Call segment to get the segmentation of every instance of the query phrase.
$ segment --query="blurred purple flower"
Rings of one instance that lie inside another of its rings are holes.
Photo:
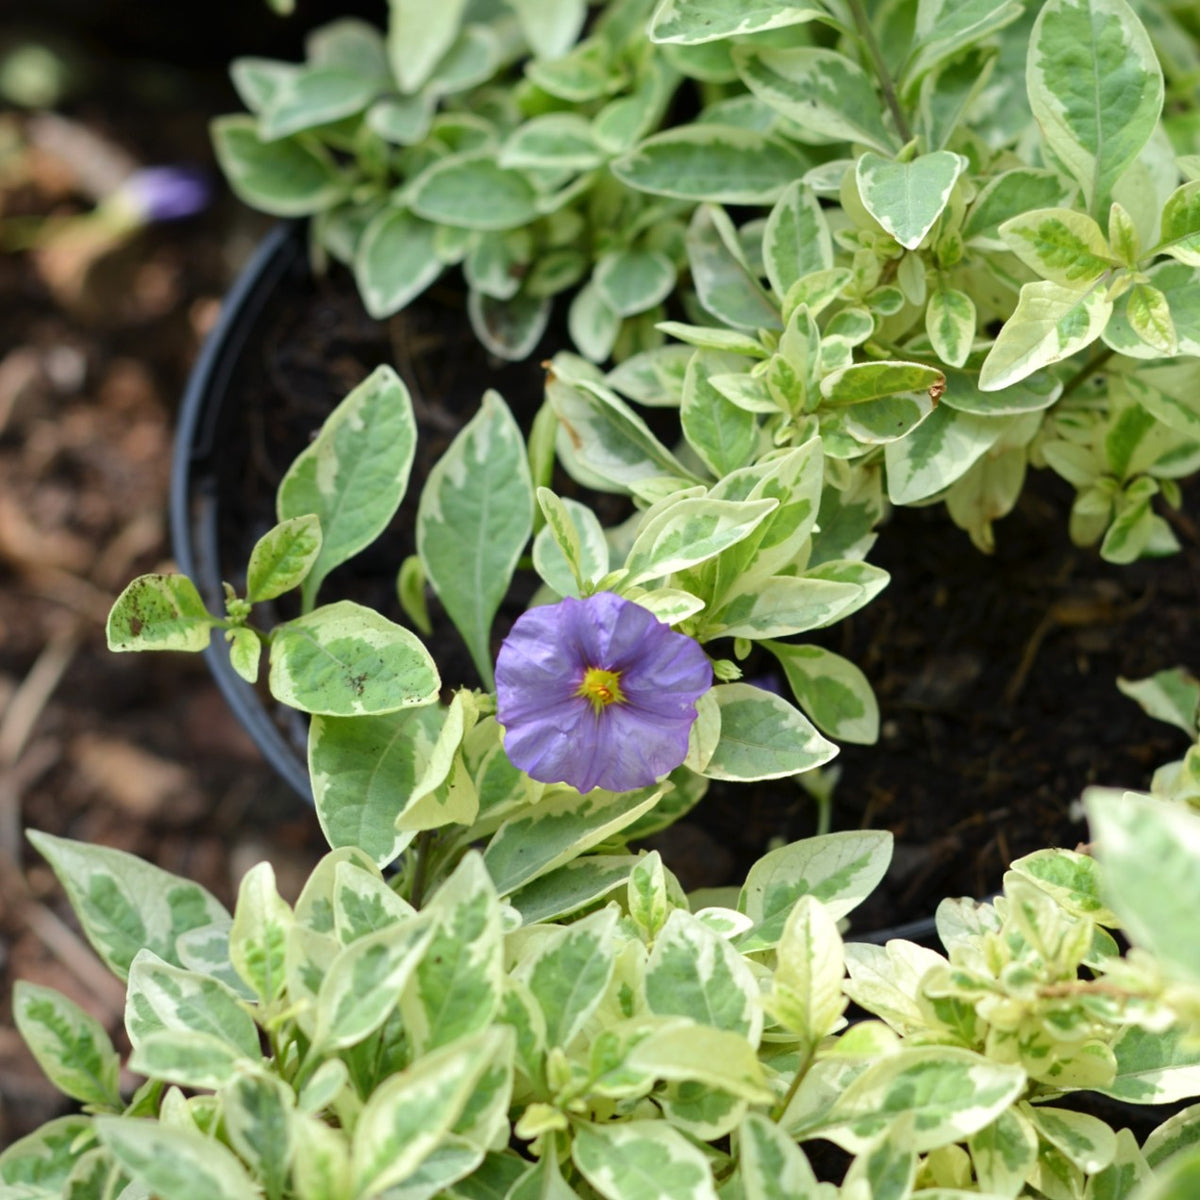
[[[695,701],[712,686],[712,665],[696,641],[672,630],[641,606],[608,592],[581,599],[567,598],[557,604],[530,609],[519,618],[500,649],[496,666],[497,720],[505,729],[504,747],[512,763],[541,782],[566,782],[583,793],[597,787],[621,792],[647,786],[683,762],[696,712]]]
[[[123,182],[118,193],[120,203],[130,209],[144,223],[175,220],[194,215],[206,208],[211,197],[211,186],[206,175],[195,168],[172,166],[142,168],[136,171]]]

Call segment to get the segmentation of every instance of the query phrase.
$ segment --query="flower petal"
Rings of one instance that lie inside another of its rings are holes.
[[[712,665],[696,641],[669,628],[643,607],[608,592],[581,599],[568,598],[557,604],[532,609],[518,618],[496,661],[497,720],[506,730],[504,746],[512,763],[542,782],[565,782],[584,792],[599,785],[618,792],[650,785],[685,760],[691,726],[696,719],[695,701],[712,686]],[[578,690],[590,667],[617,672],[622,700],[597,709]]]

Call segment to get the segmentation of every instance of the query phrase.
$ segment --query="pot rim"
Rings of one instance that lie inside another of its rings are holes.
[[[211,612],[223,610],[224,600],[217,548],[218,491],[215,465],[221,453],[216,438],[231,379],[240,357],[264,317],[281,283],[299,270],[307,270],[304,224],[293,221],[277,224],[264,237],[226,295],[216,322],[206,338],[186,384],[180,408],[173,450],[169,500],[171,547],[179,571],[195,582]],[[204,651],[209,670],[229,706],[272,768],[311,806],[313,798],[306,765],[273,722],[257,691],[234,671],[227,651],[215,640]]]

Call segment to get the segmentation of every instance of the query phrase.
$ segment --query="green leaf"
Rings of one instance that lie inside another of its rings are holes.
[[[118,1081],[120,1062],[106,1031],[99,1021],[57,991],[18,979],[13,990],[13,1020],[25,1043],[46,1075],[59,1090],[74,1099],[101,1109],[120,1110],[122,1105]]]
[[[308,1200],[333,1200],[337,1197],[352,1194],[352,1182],[350,1166],[349,1138],[344,1131],[334,1129],[319,1119],[301,1113],[296,1119],[295,1152],[293,1171],[293,1184],[296,1194]]]
[[[242,1074],[221,1091],[224,1125],[233,1148],[251,1168],[256,1179],[262,1183],[268,1196],[282,1194],[294,1153],[299,1126],[295,1119],[295,1094],[285,1082],[270,1074]]]
[[[1172,357],[1179,352],[1179,342],[1167,297],[1158,288],[1140,282],[1131,288],[1125,301],[1125,316],[1131,328],[1145,344],[1162,356]]]
[[[756,359],[768,358],[768,352],[759,340],[737,331],[707,326],[694,326],[672,321],[663,321],[656,324],[658,330],[689,345],[729,352]],[[842,281],[847,282],[850,276],[847,272]]]
[[[825,9],[809,4],[764,3],[760,0],[661,0],[650,22],[649,35],[652,42],[692,45],[806,23],[813,20],[828,20]]]
[[[553,112],[537,116],[519,126],[506,140],[499,153],[498,162],[503,168],[550,168],[556,170],[586,171],[600,166],[605,158],[593,135],[591,125],[583,115],[573,112]]]
[[[686,1112],[684,1127],[693,1126],[700,1137],[714,1127],[719,1131],[707,1136],[719,1137],[734,1125],[744,1110],[731,1103],[734,1098],[760,1104],[769,1102],[771,1095],[752,1043],[741,1034],[679,1019],[661,1026],[635,1045],[625,1060],[625,1068],[642,1075],[692,1087],[672,1089],[668,1112],[676,1121]],[[697,1094],[702,1089],[714,1089],[719,1095],[707,1097]]]
[[[712,694],[720,706],[721,718],[720,738],[708,764],[702,773],[709,778],[739,780],[780,778],[801,773],[827,762],[837,754],[837,747],[821,736],[805,717],[782,697],[745,683],[730,683],[715,687]]]
[[[1193,739],[1197,732],[1197,716],[1200,709],[1200,682],[1183,668],[1171,668],[1140,680],[1117,679],[1117,687],[1123,694],[1136,701],[1149,716],[1176,726]]]
[[[772,1121],[759,1113],[749,1113],[738,1130],[738,1143],[743,1187],[746,1195],[765,1200],[818,1200],[823,1192],[802,1149]]]
[[[547,380],[546,395],[559,419],[559,451],[562,456],[564,443],[574,454],[574,461],[585,468],[588,484],[605,491],[626,491],[663,477],[688,483],[699,482],[654,435],[644,421],[611,390],[599,385],[560,379],[552,368]]]
[[[661,251],[626,249],[605,253],[598,258],[592,278],[593,286],[606,305],[620,317],[630,317],[652,308],[671,294],[676,282],[676,271],[670,259]]]
[[[95,1144],[92,1120],[87,1117],[72,1115],[48,1121],[34,1132],[13,1142],[0,1152],[0,1186],[0,1196],[14,1200],[39,1200],[62,1196],[65,1184],[74,1166],[88,1147]]]
[[[1163,106],[1163,80],[1157,56],[1143,26],[1125,0],[1048,0],[1034,24],[1028,49],[1027,84],[1030,105],[1048,146],[1081,185],[1090,211],[1097,216],[1107,214],[1113,187],[1150,139]]]
[[[1200,266],[1200,182],[1191,182],[1183,185],[1173,192],[1164,205],[1161,220],[1161,240],[1154,249],[1154,253],[1165,253],[1190,266]]]
[[[871,597],[857,580],[773,576],[765,580],[752,575],[741,581],[732,595],[724,599],[717,610],[703,614],[696,637],[703,643],[718,637],[778,638],[827,626],[860,607]]]
[[[556,869],[631,824],[652,808],[665,789],[666,784],[629,793],[612,793],[597,789],[584,796],[569,790],[542,800],[532,811],[526,811],[503,822],[484,852],[484,861],[500,895],[507,895],[538,877]]]
[[[509,300],[501,300],[473,290],[468,295],[468,314],[473,332],[487,350],[506,361],[520,361],[532,353],[546,329],[552,306],[550,297],[539,297],[521,291]]]
[[[992,1122],[1020,1096],[1026,1085],[1026,1074],[1020,1066],[997,1063],[967,1050],[949,1046],[906,1047],[870,1065],[835,1101],[823,1123],[821,1134],[853,1153],[860,1152],[899,1118],[914,1118],[907,1132],[908,1146],[915,1151],[925,1152],[972,1135]]]
[[[885,449],[888,495],[893,504],[913,504],[938,494],[967,472],[1005,433],[1012,418],[976,416],[941,404],[928,418],[901,440],[889,442]]]
[[[108,649],[113,652],[155,650],[203,651],[208,647],[212,628],[217,622],[207,611],[196,587],[187,577],[179,575],[143,575],[132,581],[120,594],[109,613],[106,629]]]
[[[1120,922],[1101,900],[1102,871],[1096,859],[1089,855],[1062,849],[1044,849],[1014,860],[1010,870],[1033,882],[1042,890],[1050,894],[1060,906],[1069,913],[1086,918],[1106,927],[1114,927]]]
[[[146,947],[167,961],[178,964],[176,941],[188,931],[215,924],[229,925],[231,918],[222,905],[201,886],[167,872],[125,852],[60,838],[38,831],[28,831],[28,838],[48,862],[63,886],[87,938],[106,965],[122,980],[127,978],[129,967],[138,951]]]
[[[415,634],[354,601],[338,601],[275,628],[271,649],[269,686],[273,697],[304,712],[334,716],[376,715],[434,702],[441,684],[434,662]]]
[[[1089,1175],[1099,1173],[1112,1162],[1116,1152],[1116,1134],[1105,1122],[1091,1115],[1048,1106],[1028,1104],[1021,1109],[1041,1137],[1059,1150],[1070,1162]]]
[[[428,168],[413,182],[409,200],[412,210],[416,215],[436,224],[486,231],[511,229],[531,223],[538,217],[537,194],[526,176],[520,172],[499,166],[491,149],[444,158]]]
[[[967,293],[940,283],[930,295],[926,306],[925,329],[935,353],[942,362],[949,366],[962,367],[971,351],[976,331],[977,317],[975,305]]]
[[[257,682],[262,650],[262,640],[257,631],[244,626],[226,630],[225,637],[230,646],[230,662],[236,673],[252,685]]]
[[[1190,983],[1200,983],[1200,947],[1185,932],[1190,913],[1200,901],[1200,817],[1187,810],[1147,796],[1092,793],[1085,800],[1098,858],[1102,866],[1106,898],[1133,944],[1156,954],[1167,973]]]
[[[252,207],[278,217],[298,217],[312,215],[332,208],[347,195],[348,184],[325,149],[306,140],[290,138],[272,142],[261,138],[253,117],[237,115],[218,118],[210,126],[219,166],[238,197]]]
[[[1165,298],[1179,353],[1193,357],[1200,355],[1200,272],[1184,263],[1164,260],[1146,272],[1148,283]],[[1146,341],[1142,333],[1134,329],[1128,310],[1134,288],[1119,300],[1103,335],[1105,343],[1122,355],[1142,359],[1162,358],[1162,352]],[[1141,328],[1158,341],[1151,326],[1146,325],[1146,318],[1154,314],[1154,322],[1161,327],[1163,323],[1161,304],[1153,295],[1142,295],[1142,305],[1150,310],[1139,317]]]
[[[689,264],[698,299],[703,307],[722,322],[735,328],[753,331],[762,328],[781,328],[781,322],[777,304],[764,290],[747,262],[732,221],[719,206],[703,204],[698,206],[688,227],[686,242]]]
[[[366,936],[405,922],[414,915],[415,910],[384,881],[376,870],[368,869],[361,860],[340,861],[335,865],[332,899],[334,930],[341,945],[346,946]]]
[[[258,132],[263,142],[271,142],[349,117],[364,110],[380,89],[380,81],[369,73],[330,66],[311,66],[279,77],[259,115]]]
[[[811,895],[803,895],[797,900],[786,922],[776,950],[777,959],[771,992],[763,999],[768,1011],[786,1029],[801,1036],[805,1053],[811,1053],[825,1036],[838,1027],[847,1004],[842,987],[845,972],[842,940],[829,910]]]
[[[300,584],[311,569],[319,554],[322,542],[320,522],[316,515],[308,514],[282,521],[259,539],[252,550],[247,570],[247,600],[253,603],[276,598]]]
[[[414,834],[397,832],[396,821],[415,792],[446,718],[446,709],[432,704],[381,716],[343,718],[318,716],[310,723],[308,757],[316,810],[326,839],[332,847],[358,847],[381,867],[393,861],[411,841]]]
[[[101,1117],[96,1120],[96,1132],[115,1160],[131,1177],[163,1200],[211,1200],[219,1195],[223,1200],[258,1200],[260,1193],[245,1169],[232,1152],[214,1139],[194,1131],[169,1127],[159,1122],[129,1117]]]
[[[600,1003],[613,975],[618,944],[614,936],[617,914],[615,906],[609,906],[563,928],[555,929],[533,944],[533,950],[519,961],[513,971],[514,978],[527,986],[545,1018],[546,1046],[567,1047]]]
[[[507,899],[521,915],[524,924],[544,923],[593,905],[628,881],[632,867],[641,861],[629,855],[588,855],[571,861],[516,891]]]
[[[872,745],[878,739],[879,721],[878,704],[867,678],[854,663],[822,647],[766,641],[764,645],[780,663],[799,705],[821,731],[841,741]]]
[[[284,989],[284,951],[287,932],[293,922],[293,914],[276,889],[274,871],[269,863],[263,862],[251,868],[243,877],[239,887],[233,923],[229,933],[229,959],[240,977],[252,990],[262,1003],[268,1004],[280,997]]]
[[[538,488],[537,499],[547,523],[534,540],[533,565],[542,579],[561,596],[580,596],[583,584],[596,581],[609,571],[609,547],[598,519],[591,508],[574,500],[560,498],[548,489]]]
[[[468,648],[486,688],[493,686],[490,628],[532,530],[533,490],[522,434],[500,394],[490,389],[484,396],[479,412],[461,431],[428,476],[420,501],[417,520],[417,548],[429,579]]]
[[[433,936],[400,997],[400,1011],[415,1054],[423,1054],[486,1028],[499,1008],[504,972],[500,909],[495,889],[478,853],[468,854],[423,910],[433,922]]]
[[[950,59],[967,47],[978,44],[999,30],[1018,20],[1023,12],[1022,0],[919,0],[914,31],[914,47],[903,75],[907,86],[941,63]]]
[[[325,420],[316,439],[294,460],[280,484],[276,504],[279,521],[315,513],[323,536],[319,554],[302,585],[302,603],[305,610],[311,609],[322,580],[334,568],[372,543],[392,519],[405,493],[415,450],[416,427],[408,390],[393,368],[381,366],[353,389]]]
[[[330,964],[317,993],[314,1044],[326,1050],[334,1050],[354,1045],[378,1029],[393,1011],[400,993],[432,939],[433,927],[428,919],[414,917],[406,922],[390,926],[358,939],[340,951]]]
[[[989,181],[972,203],[962,229],[964,240],[992,249],[1002,249],[1006,246],[998,237],[998,228],[1004,221],[1029,211],[1059,207],[1068,199],[1068,189],[1060,177],[1050,170],[1022,167],[1001,173]]]
[[[1023,284],[1016,310],[1003,327],[981,368],[978,387],[984,392],[998,391],[1024,379],[1042,367],[1064,360],[1093,342],[1105,328],[1113,306],[1103,287],[1095,286],[1081,290],[1046,281]]]
[[[1108,1086],[1094,1086],[1093,1090],[1125,1102],[1137,1104],[1166,1104],[1192,1098],[1200,1092],[1200,1053],[1185,1027],[1179,1026],[1153,1033],[1132,1025],[1121,1035],[1113,1046],[1116,1062],[1116,1076]]]
[[[830,140],[860,143],[887,154],[894,152],[897,143],[884,123],[881,99],[872,78],[850,59],[834,51],[809,47],[779,49],[742,44],[733,48],[733,58],[741,78],[752,93],[793,123],[788,132],[798,139],[824,143]]]
[[[954,184],[967,165],[965,157],[948,151],[936,151],[905,162],[892,161],[870,152],[861,155],[856,164],[856,180],[863,205],[885,230],[907,249],[917,249],[947,205]]]
[[[1002,1195],[1018,1195],[1035,1168],[1038,1152],[1037,1135],[1026,1118],[1017,1109],[1009,1109],[999,1115],[997,1119],[972,1136],[969,1141],[969,1149],[980,1188]]]
[[[385,96],[373,103],[366,114],[366,126],[386,142],[401,146],[411,146],[423,140],[429,133],[435,111],[434,98],[426,91],[409,96]]]
[[[586,0],[523,0],[508,0],[520,23],[522,32],[537,57],[553,59],[567,53],[576,42],[583,28],[587,14]]]
[[[149,950],[141,950],[130,965],[125,1018],[126,1030],[135,1049],[148,1037],[162,1031],[187,1034],[200,1033],[220,1039],[239,1059],[254,1062],[261,1058],[257,1028],[236,993],[217,980],[171,965]]]
[[[764,1019],[758,1003],[758,985],[744,958],[729,943],[693,915],[678,908],[670,912],[662,929],[656,934],[650,958],[645,967],[644,989],[647,1008],[656,1015],[685,1017],[706,1026],[738,1034],[753,1047],[758,1045]]]
[[[420,0],[389,0],[387,51],[392,70],[403,91],[409,93],[417,91],[428,79],[440,59],[450,48],[459,32],[468,0],[448,0],[432,8]]]
[[[635,190],[686,200],[731,204],[772,204],[790,182],[804,173],[807,165],[798,152],[783,141],[732,126],[700,124],[681,126],[653,135],[610,164],[614,176]]]
[[[643,524],[630,550],[626,563],[628,575],[624,583],[631,585],[665,577],[714,557],[751,534],[778,506],[778,500],[726,501],[696,497],[681,499],[667,506]]]
[[[848,831],[818,836],[772,850],[752,866],[739,895],[738,909],[755,923],[733,942],[743,955],[775,946],[781,937],[788,917],[799,897],[810,894],[823,903],[835,920],[840,920],[870,894],[883,877],[891,857],[892,836],[882,831]]]
[[[1158,1168],[1175,1156],[1197,1147],[1200,1140],[1200,1105],[1191,1104],[1169,1117],[1155,1128],[1146,1139],[1142,1148],[1148,1165],[1152,1168]]]
[[[230,78],[239,97],[250,112],[257,114],[267,105],[274,94],[287,80],[304,68],[296,64],[252,56],[247,56],[234,59],[229,68]]]
[[[609,359],[622,325],[620,316],[605,300],[594,282],[590,280],[576,294],[572,300],[568,312],[568,330],[572,341],[581,353],[591,361],[599,363]]]
[[[1030,211],[1007,220],[998,227],[999,236],[1012,252],[1041,277],[1068,287],[1076,287],[1093,281],[1115,266],[1107,241],[1099,225],[1087,214],[1063,208],[1053,208]]]
[[[607,1200],[717,1200],[707,1159],[701,1150],[664,1122],[640,1119],[603,1125],[583,1122],[575,1126],[571,1155],[584,1178]]]
[[[1188,1200],[1200,1187],[1200,1152],[1191,1150],[1171,1159],[1155,1177],[1134,1193],[1139,1200]]]
[[[899,361],[877,361],[855,364],[830,372],[821,382],[821,395],[829,405],[857,405],[878,399],[898,395],[928,398],[931,392],[940,393],[945,383],[945,375],[937,369],[919,364]]]
[[[402,309],[425,290],[443,271],[445,265],[435,250],[436,226],[403,209],[387,206],[380,210],[368,223],[357,243],[353,263],[356,284],[368,314],[381,320]]]
[[[763,234],[762,253],[767,276],[776,295],[785,297],[797,280],[815,272],[833,268],[832,239],[823,210],[813,191],[800,179],[790,185],[771,210]]]
[[[689,445],[718,479],[748,464],[759,442],[758,424],[755,415],[731,401],[711,380],[728,365],[716,353],[702,350],[692,356],[685,375],[680,417],[682,428]]]

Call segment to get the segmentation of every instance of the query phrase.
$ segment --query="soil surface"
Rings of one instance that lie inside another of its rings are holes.
[[[267,224],[219,195],[204,215],[120,240],[84,236],[0,254],[0,649],[0,1147],[64,1108],[12,1030],[9,997],[16,977],[55,986],[97,1015],[119,1037],[123,996],[79,935],[55,880],[19,834],[24,826],[126,849],[201,882],[230,905],[242,871],[268,857],[290,899],[323,846],[313,814],[264,763],[233,720],[198,657],[108,654],[102,627],[110,602],[133,574],[169,568],[165,515],[172,420],[185,377],[228,283]],[[1073,846],[1087,837],[1072,805],[1088,783],[1144,788],[1154,767],[1183,752],[1183,734],[1143,716],[1113,682],[1179,664],[1200,668],[1200,537],[1188,517],[1174,518],[1184,551],[1172,559],[1117,569],[1066,539],[1070,491],[1044,473],[1032,476],[1017,512],[998,526],[996,556],[981,557],[938,508],[897,512],[882,531],[873,560],[893,573],[892,585],[863,612],[820,636],[823,643],[859,662],[876,688],[884,718],[879,747],[843,749],[833,804],[834,828],[887,827],[897,836],[895,863],[883,889],[854,918],[864,931],[929,915],[940,896],[993,892],[1009,860],[1045,845]],[[286,313],[253,366],[246,438],[231,441],[221,469],[243,489],[230,521],[229,577],[271,519],[270,503],[279,475],[341,395],[380,361],[391,361],[409,377],[424,426],[412,491],[485,387],[496,386],[528,421],[538,400],[538,367],[500,369],[476,348],[453,290],[438,291],[433,307],[383,326],[367,320],[338,274],[316,288],[315,305]],[[66,126],[38,126],[23,115],[0,119],[0,219],[11,230],[14,218],[68,217],[89,211],[95,191],[87,163],[210,162],[204,119],[235,104],[210,66],[144,79],[121,62],[59,108]],[[688,887],[734,883],[771,843],[814,832],[815,804],[792,780],[710,796],[689,818],[656,841]],[[405,543],[406,508],[395,541],[327,584],[399,616],[391,588]],[[459,395],[453,420],[433,401]],[[472,680],[464,658],[445,677]]]
[[[892,574],[892,584],[860,614],[812,638],[859,663],[875,686],[883,716],[879,746],[845,746],[836,762],[833,828],[889,828],[897,838],[894,864],[883,888],[856,914],[855,929],[872,930],[926,918],[944,895],[989,895],[1012,859],[1048,845],[1074,846],[1087,838],[1075,803],[1087,785],[1144,788],[1154,767],[1183,751],[1182,734],[1146,716],[1114,686],[1118,676],[1136,679],[1167,667],[1200,663],[1200,627],[1193,619],[1200,587],[1200,543],[1187,515],[1172,514],[1184,549],[1178,556],[1122,568],[1103,562],[1093,550],[1071,546],[1066,530],[1072,490],[1047,471],[1031,472],[1016,512],[999,525],[995,555],[978,554],[940,506],[892,512],[871,558]],[[491,363],[474,343],[461,311],[461,295],[447,285],[384,326],[365,317],[342,271],[325,278],[291,286],[228,398],[235,421],[221,457],[222,494],[237,497],[221,513],[222,577],[239,581],[253,543],[274,521],[272,495],[291,458],[306,445],[333,403],[380,361],[393,361],[410,386],[421,428],[413,480],[396,520],[372,550],[332,575],[324,595],[349,596],[404,621],[393,587],[398,564],[413,551],[413,519],[423,477],[489,385],[502,391],[527,429],[541,400],[539,359],[556,345],[553,330],[529,363]],[[793,840],[816,832],[816,805],[793,780],[750,786],[716,784],[690,817],[653,841],[689,887],[736,884],[774,839]],[[478,683],[456,634],[434,605],[431,647],[447,683]],[[295,714],[271,706],[302,757],[305,729]],[[500,613],[493,631],[497,643],[523,606],[521,594]],[[623,515],[614,498],[590,495],[613,516]],[[579,490],[561,474],[555,488]]]

